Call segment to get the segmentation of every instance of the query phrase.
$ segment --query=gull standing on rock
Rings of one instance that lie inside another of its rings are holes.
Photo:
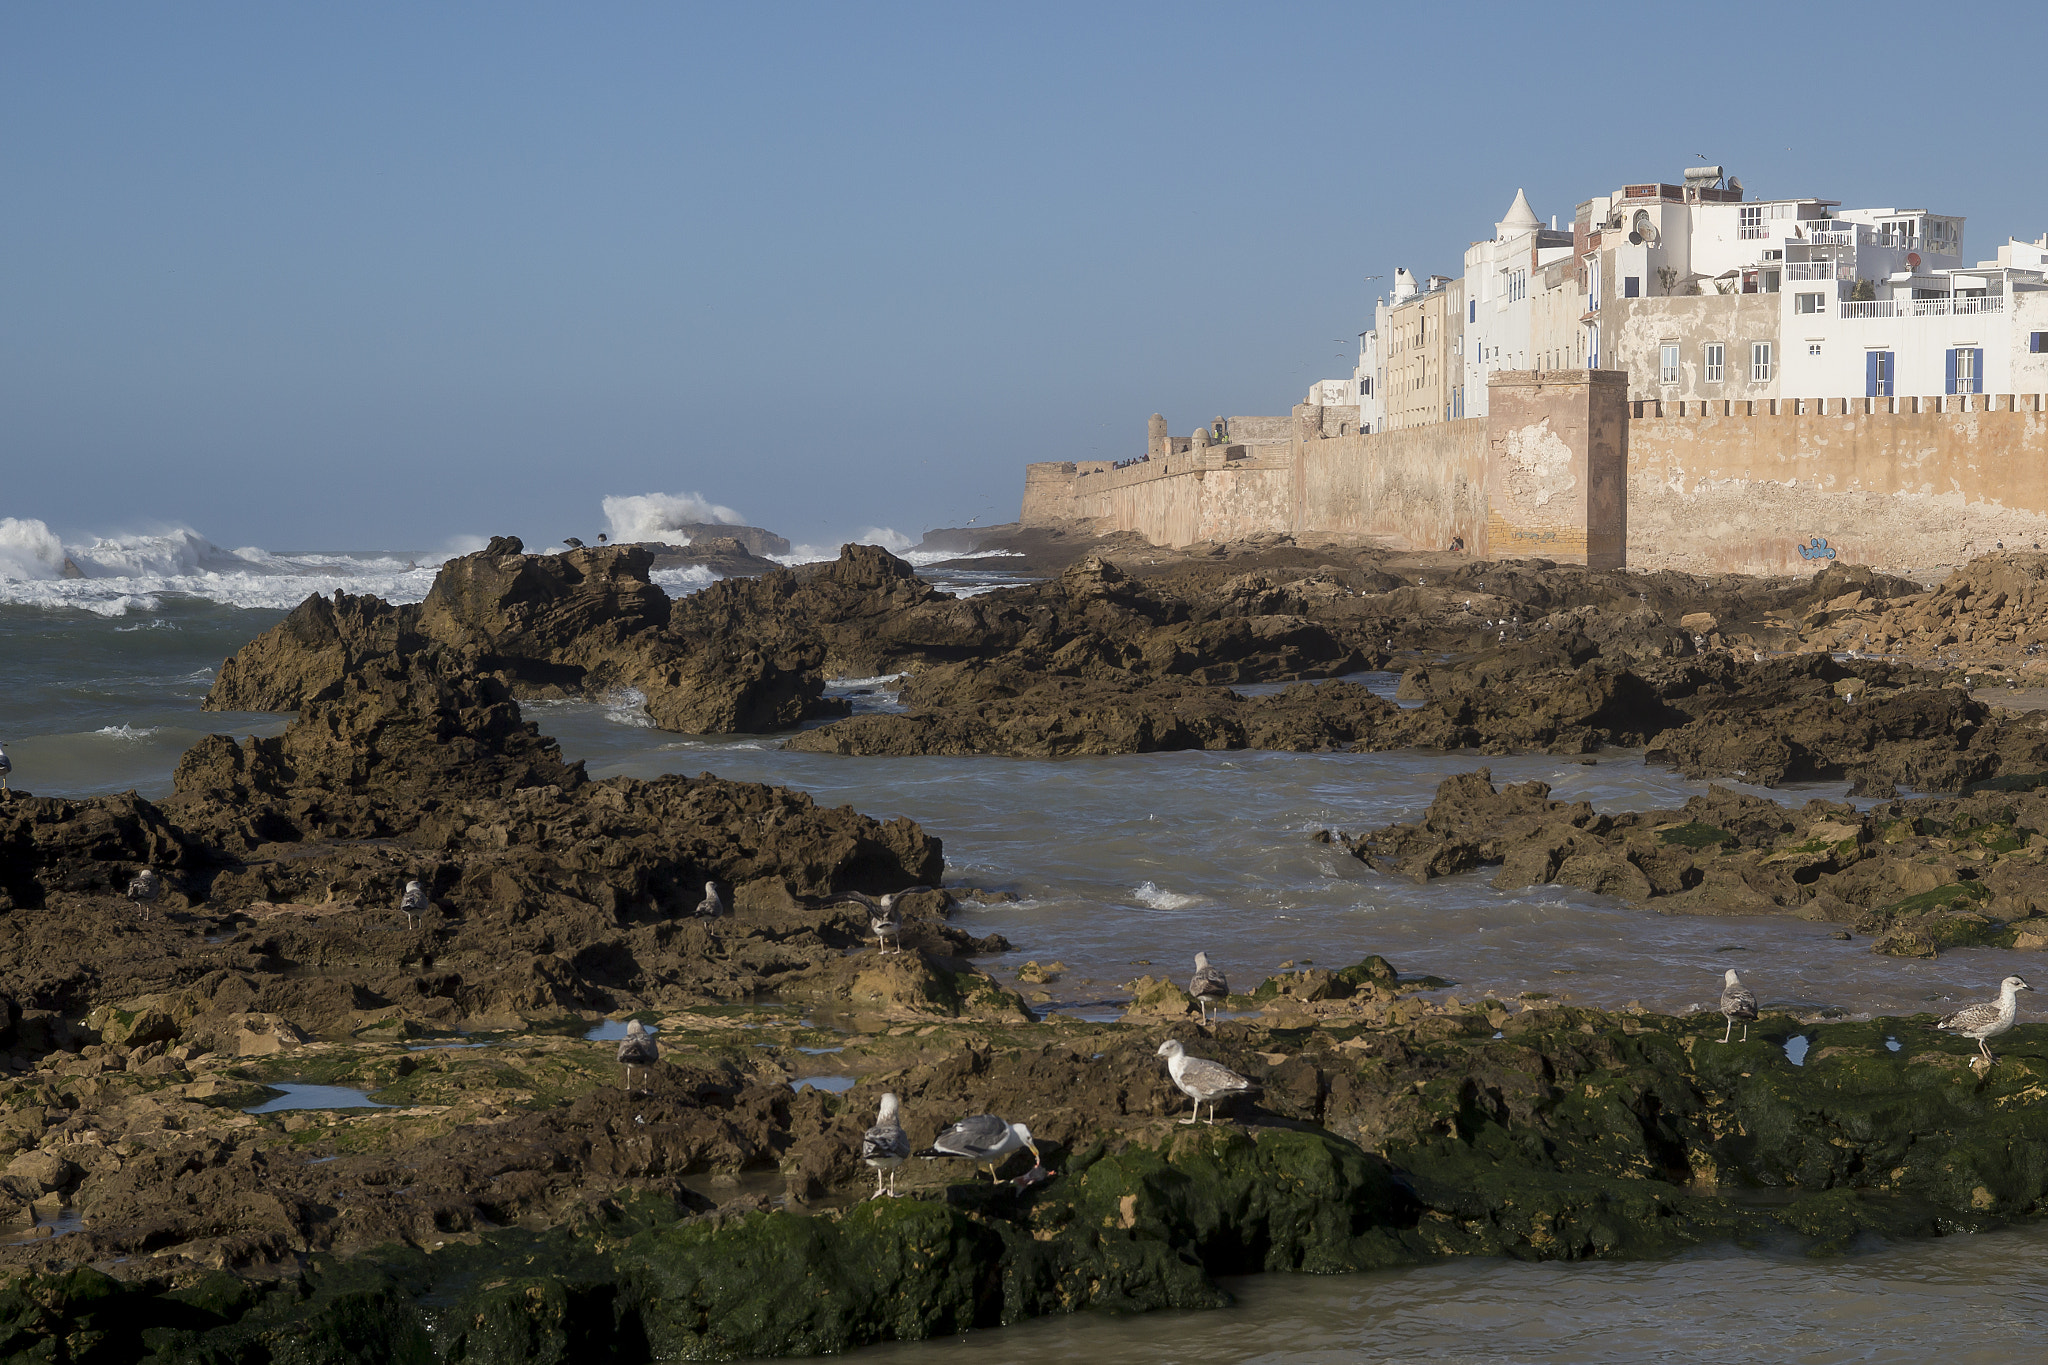
[[[632,1087],[632,1075],[634,1067],[651,1068],[658,1057],[658,1044],[641,1021],[634,1019],[628,1023],[626,1035],[619,1044],[616,1058],[626,1069],[626,1083],[629,1093]]]
[[[2015,975],[2003,979],[1998,1001],[1968,1006],[1938,1021],[1933,1027],[1939,1030],[1952,1032],[1976,1040],[1986,1061],[1995,1063],[1997,1059],[1987,1047],[1988,1038],[2004,1034],[2015,1026],[2017,1011],[2017,992],[2034,990],[2023,978]]]
[[[11,791],[8,786],[7,780],[12,768],[11,761],[5,753],[4,745],[0,745],[0,799],[11,799]]]
[[[407,916],[409,929],[414,925],[416,916],[424,912],[428,907],[428,900],[420,880],[414,879],[407,882],[399,908]]]
[[[893,940],[901,952],[901,934],[903,922],[898,903],[902,897],[916,892],[934,890],[920,884],[875,898],[856,891],[844,891],[833,898],[835,902],[854,901],[866,907],[870,913],[871,930],[877,938],[878,953],[887,955],[889,941]]]
[[[717,888],[715,881],[707,880],[704,886],[704,895],[694,912],[697,917],[708,918],[715,918],[726,914],[729,908],[724,898]]]
[[[896,1171],[910,1155],[911,1149],[908,1137],[899,1120],[899,1099],[894,1093],[886,1093],[881,1097],[877,1121],[863,1136],[861,1147],[861,1160],[877,1172],[877,1187],[873,1198],[884,1195],[883,1174],[887,1171],[888,1185],[886,1193],[893,1197]]]
[[[149,908],[161,897],[163,888],[162,880],[152,868],[144,867],[130,883],[125,893],[127,898],[136,905],[143,918],[149,918]]]
[[[1200,1120],[1200,1108],[1205,1101],[1211,1108],[1210,1125],[1216,1122],[1216,1106],[1219,1099],[1258,1094],[1261,1088],[1258,1084],[1212,1061],[1189,1056],[1178,1040],[1169,1039],[1159,1046],[1156,1054],[1168,1058],[1168,1070],[1174,1085],[1194,1102],[1194,1116],[1178,1122],[1191,1125]]]
[[[1198,952],[1195,958],[1195,972],[1189,983],[1188,991],[1201,1007],[1204,1025],[1208,1023],[1208,1009],[1212,1003],[1221,1005],[1229,995],[1227,980],[1221,971],[1211,966],[1205,952]]]
[[[1748,1025],[1759,1017],[1755,995],[1740,980],[1736,971],[1730,968],[1726,973],[1720,1008],[1728,1022],[1723,1041],[1728,1043],[1735,1022],[1744,1022],[1744,1033],[1742,1041],[1746,1042]]]
[[[968,1159],[977,1167],[988,1165],[993,1181],[997,1181],[996,1169],[1008,1155],[1026,1147],[1032,1152],[1035,1169],[1042,1164],[1042,1158],[1027,1126],[1021,1123],[1009,1123],[997,1116],[982,1114],[963,1119],[942,1132],[935,1138],[932,1147],[917,1154],[929,1160],[939,1156],[950,1156]]]

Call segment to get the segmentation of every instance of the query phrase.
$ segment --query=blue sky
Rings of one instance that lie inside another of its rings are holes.
[[[1511,6],[939,5],[349,5],[8,5],[0,28],[0,516],[35,517],[70,535],[186,524],[227,545],[433,548],[460,534],[591,535],[604,495],[693,491],[803,542],[1014,517],[1027,460],[1136,454],[1154,409],[1180,432],[1216,413],[1285,411],[1315,378],[1349,373],[1348,347],[1393,266],[1451,272],[1522,185],[1546,217],[1630,180],[1673,179],[1702,152],[1764,196],[1797,193],[1966,214],[1968,252],[2048,230],[2048,178],[2039,170],[2042,6],[1646,6],[1628,15]]]

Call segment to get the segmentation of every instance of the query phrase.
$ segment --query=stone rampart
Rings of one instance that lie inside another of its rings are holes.
[[[1699,572],[1785,573],[1853,562],[1928,579],[1995,547],[2048,546],[2048,395],[1971,395],[1940,398],[1623,402],[1601,372],[1496,375],[1489,416],[1369,435],[1327,435],[1335,409],[1298,408],[1292,418],[1231,418],[1231,435],[1258,433],[1254,443],[1186,448],[1148,461],[1035,464],[1026,475],[1025,523],[1086,522],[1174,546],[1268,533],[1411,549],[1442,548],[1459,539],[1475,553]]]

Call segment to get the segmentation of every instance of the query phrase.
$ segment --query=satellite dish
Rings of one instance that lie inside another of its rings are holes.
[[[1742,183],[1737,177],[1729,176],[1726,181],[1727,189],[1735,194],[1739,199],[1743,193]]]
[[[1639,232],[1631,231],[1626,240],[1632,245],[1639,245],[1643,243],[1643,238]]]
[[[1909,252],[1906,257],[1906,261],[1908,265],[1912,270],[1917,271],[1921,264],[1921,256],[1916,252]]]

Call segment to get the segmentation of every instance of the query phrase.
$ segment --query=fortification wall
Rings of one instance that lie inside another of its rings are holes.
[[[1975,395],[1938,399],[1844,399],[1742,403],[1635,403],[1628,433],[1628,562],[1632,567],[1761,573],[1799,572],[1837,559],[1920,577],[1934,576],[2002,542],[2008,547],[2048,543],[2048,402],[2042,395]]]
[[[1299,467],[1299,511],[1285,528],[1296,534],[1347,542],[1377,540],[1399,549],[1443,549],[1459,536],[1470,546],[1485,522],[1486,421],[1474,418],[1370,435],[1352,435],[1303,443]]]
[[[1793,573],[1846,561],[1929,580],[1989,549],[2048,545],[2048,394],[1891,399],[1623,401],[1619,372],[1502,373],[1494,379],[1490,416],[1364,435],[1319,436],[1326,410],[1300,410],[1287,443],[1194,447],[1119,467],[1103,462],[1032,465],[1026,475],[1025,524],[1086,520],[1102,531],[1131,531],[1174,547],[1274,532],[1339,541],[1377,541],[1395,548],[1442,549],[1458,537],[1476,554],[1702,572]]]

